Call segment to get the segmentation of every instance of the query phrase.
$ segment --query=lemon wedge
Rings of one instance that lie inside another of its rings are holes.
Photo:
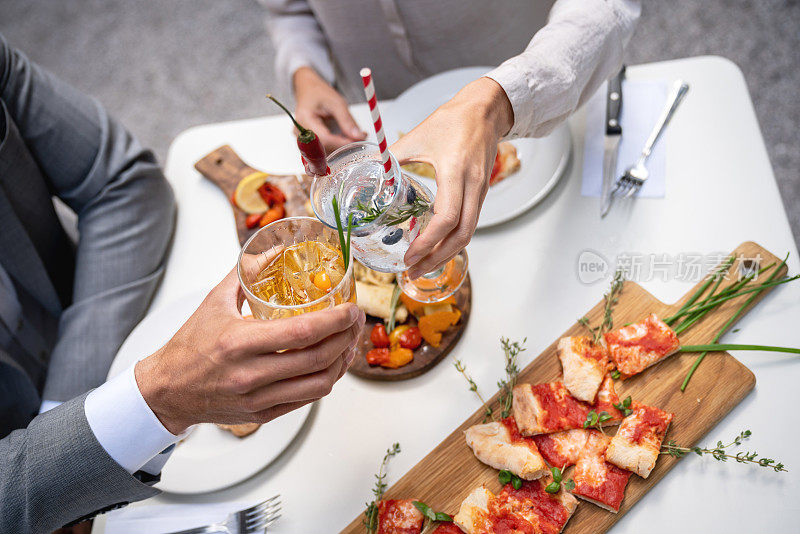
[[[233,196],[237,206],[245,212],[249,214],[263,213],[269,209],[269,208],[258,192],[258,188],[265,183],[268,175],[262,172],[255,172],[242,179],[237,186]]]

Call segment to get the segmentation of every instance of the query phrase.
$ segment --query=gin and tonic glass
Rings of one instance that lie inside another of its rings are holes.
[[[466,252],[462,251],[442,268],[412,280],[407,274],[404,256],[411,243],[427,226],[433,215],[433,195],[427,187],[403,173],[396,159],[391,155],[392,172],[385,177],[378,145],[366,141],[343,146],[328,157],[329,175],[315,178],[311,188],[311,201],[316,217],[331,229],[337,228],[336,217],[333,207],[334,197],[338,203],[342,227],[346,228],[351,215],[351,249],[354,257],[367,267],[381,272],[397,273],[397,281],[404,293],[415,300],[428,303],[441,302],[457,291],[466,277],[468,262]]]

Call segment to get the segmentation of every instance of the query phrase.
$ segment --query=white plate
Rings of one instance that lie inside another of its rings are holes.
[[[155,486],[162,491],[183,494],[193,494],[214,491],[233,485],[246,479],[263,469],[288,447],[307,419],[312,405],[307,405],[263,425],[254,433],[244,438],[238,438],[212,424],[198,424],[188,437],[177,445],[162,472],[161,481]],[[139,360],[153,353],[168,341],[197,308],[204,298],[204,293],[194,293],[154,310],[141,321],[122,345],[109,371],[109,378],[118,374]]]
[[[523,213],[541,201],[553,188],[564,174],[572,152],[572,141],[568,126],[564,122],[547,137],[518,139],[511,141],[517,150],[521,165],[520,170],[490,188],[479,216],[478,228],[485,228],[505,222]],[[469,67],[444,72],[421,81],[408,89],[382,111],[386,136],[390,143],[396,141],[400,132],[407,133],[440,106],[450,99],[464,86],[490,71],[491,67]],[[434,180],[414,175],[434,191],[436,187]]]

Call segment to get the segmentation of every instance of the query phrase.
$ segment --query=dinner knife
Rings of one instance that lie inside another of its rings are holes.
[[[601,195],[601,218],[607,214],[610,208],[612,200],[611,190],[614,184],[617,158],[619,146],[622,134],[622,129],[620,123],[620,117],[622,106],[622,91],[621,87],[625,74],[625,66],[623,65],[619,73],[608,81],[606,112],[603,166],[603,177]]]

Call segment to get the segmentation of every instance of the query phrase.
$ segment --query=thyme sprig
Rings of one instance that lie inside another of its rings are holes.
[[[364,524],[368,532],[374,533],[377,529],[378,525],[378,511],[377,502],[381,500],[388,486],[385,481],[386,475],[386,467],[390,459],[401,452],[401,448],[399,443],[394,443],[386,452],[380,465],[378,473],[375,475],[376,481],[375,486],[372,491],[374,499],[370,502],[366,503],[365,517]]]
[[[499,399],[502,409],[501,416],[504,418],[510,416],[513,398],[512,392],[517,380],[520,370],[518,366],[518,355],[526,350],[524,346],[528,338],[524,338],[521,342],[512,342],[507,338],[501,337],[501,344],[504,354],[505,368],[505,379],[498,381],[498,388],[501,390]]]
[[[613,310],[618,301],[620,295],[624,285],[624,272],[621,268],[616,270],[609,289],[604,295],[604,309],[603,318],[601,324],[596,327],[591,327],[587,317],[582,317],[578,320],[589,332],[592,335],[593,343],[597,343],[601,340],[604,333],[613,329]]]
[[[369,205],[365,205],[359,201],[356,205],[356,209],[364,213],[358,220],[358,225],[364,225],[373,222],[385,213],[387,213],[387,218],[382,222],[387,226],[395,226],[400,224],[413,217],[419,217],[430,209],[430,202],[417,195],[412,203],[394,212],[388,213],[386,208],[380,209],[374,201]]]
[[[470,386],[469,390],[474,392],[482,403],[484,410],[484,423],[488,420],[495,420],[493,409],[489,406],[480,392],[477,384],[471,376],[467,373],[466,368],[462,361],[456,358],[454,365],[457,371],[463,376]]]
[[[750,452],[740,452],[734,455],[728,453],[728,449],[734,446],[738,446],[753,433],[749,430],[745,430],[735,437],[731,443],[725,444],[721,441],[717,442],[716,447],[712,448],[698,447],[683,447],[677,444],[674,440],[670,440],[667,444],[661,446],[661,454],[667,454],[676,458],[680,458],[691,452],[701,456],[705,454],[710,455],[716,460],[723,462],[732,459],[739,463],[750,463],[763,467],[770,468],[777,472],[788,472],[784,464],[770,458],[760,457],[756,451]]]

